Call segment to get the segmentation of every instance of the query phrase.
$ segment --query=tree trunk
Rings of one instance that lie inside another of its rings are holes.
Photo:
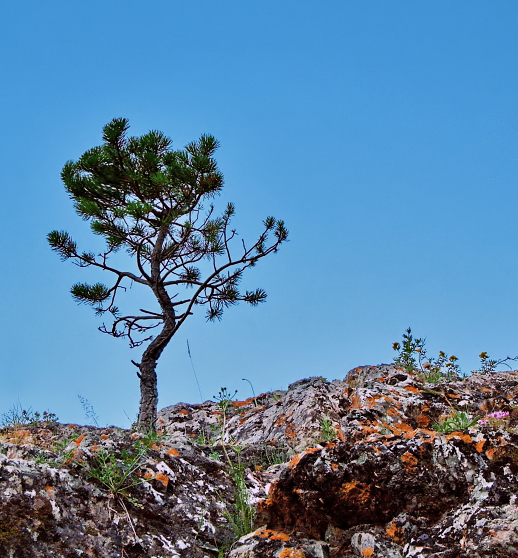
[[[144,352],[139,366],[140,388],[141,395],[139,412],[137,424],[139,431],[146,433],[156,430],[158,396],[156,367],[157,361],[163,350],[167,345],[172,337],[174,332],[174,327],[170,322],[166,322],[160,334],[152,341]]]
[[[174,307],[160,277],[160,267],[162,260],[162,246],[169,230],[167,225],[160,230],[155,244],[151,261],[150,285],[162,310],[164,318],[164,327],[158,336],[154,338],[144,352],[139,368],[141,395],[138,423],[138,429],[142,432],[156,431],[157,409],[158,397],[156,368],[157,360],[175,332],[176,319]]]

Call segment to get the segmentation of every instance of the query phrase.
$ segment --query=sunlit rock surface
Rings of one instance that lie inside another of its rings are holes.
[[[150,556],[321,558],[368,556],[384,558],[415,557],[518,557],[518,410],[518,371],[476,376],[460,381],[431,385],[391,365],[356,367],[342,380],[329,382],[319,377],[297,381],[284,392],[279,391],[232,403],[222,430],[223,410],[214,402],[195,405],[180,403],[159,412],[159,424],[164,435],[151,446],[135,473],[138,482],[121,497],[114,496],[107,487],[86,473],[104,451],[118,458],[135,449],[137,435],[118,429],[53,424],[6,430],[0,435],[0,556],[17,558],[76,556],[123,557]],[[221,442],[222,434],[229,457],[243,462],[250,501],[256,510],[255,531],[237,540],[229,523],[235,492]],[[441,434],[431,427],[456,410],[481,419],[493,411],[510,412],[507,421]]]

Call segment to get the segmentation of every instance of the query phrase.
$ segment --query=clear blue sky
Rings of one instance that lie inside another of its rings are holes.
[[[222,143],[217,156],[226,184],[219,201],[236,203],[235,227],[245,239],[257,235],[267,214],[286,220],[291,241],[247,274],[242,286],[267,290],[268,301],[256,309],[245,305],[228,310],[220,323],[205,323],[203,312],[186,323],[158,361],[160,406],[200,400],[185,342],[189,341],[204,400],[210,399],[223,385],[243,398],[252,395],[246,377],[258,392],[280,388],[309,375],[340,379],[354,366],[392,361],[392,345],[408,327],[426,339],[430,354],[455,353],[464,372],[476,368],[481,350],[497,357],[518,355],[518,227],[516,218],[518,162],[518,3],[511,1],[269,1],[78,1],[5,2],[0,23],[1,124],[0,155],[2,190],[0,221],[3,249],[0,283],[2,296],[0,412],[16,404],[57,413],[62,421],[85,423],[78,393],[90,401],[103,424],[129,425],[138,411],[139,385],[131,359],[139,360],[139,350],[97,331],[99,320],[89,307],[75,305],[68,290],[77,281],[108,281],[108,276],[61,262],[45,242],[52,229],[66,229],[84,250],[100,249],[99,241],[75,213],[59,177],[63,164],[101,141],[102,127],[114,117],[128,117],[135,136],[156,128],[169,135],[178,148],[208,132]],[[136,287],[130,296],[141,297]]]

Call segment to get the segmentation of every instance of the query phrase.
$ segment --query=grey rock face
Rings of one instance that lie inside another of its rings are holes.
[[[231,403],[226,410],[211,401],[201,405],[177,404],[159,411],[160,437],[139,454],[142,443],[137,435],[119,429],[50,424],[4,429],[0,435],[0,556],[26,558],[82,556],[103,557],[193,557],[268,558],[336,558],[362,556],[390,558],[426,557],[518,557],[518,409],[518,372],[494,374],[431,386],[393,365],[356,367],[344,379],[329,382],[319,377],[297,381],[286,390]],[[231,522],[238,494],[225,453],[235,465],[241,463],[246,499],[255,509],[255,530],[237,540]],[[506,420],[440,434],[431,427],[458,410],[479,418],[498,410],[510,413]],[[120,490],[112,490],[95,471],[116,476],[134,459],[136,467]]]

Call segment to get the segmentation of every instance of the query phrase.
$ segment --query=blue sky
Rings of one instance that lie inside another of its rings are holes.
[[[481,350],[497,358],[517,355],[518,255],[517,245],[518,93],[518,6],[515,2],[387,1],[149,1],[66,1],[6,3],[0,25],[2,87],[0,91],[2,196],[0,222],[4,253],[0,284],[2,296],[0,413],[16,404],[57,413],[62,421],[84,423],[86,419],[77,395],[87,398],[101,423],[128,426],[138,412],[139,384],[130,359],[138,360],[139,350],[99,332],[94,311],[73,301],[68,291],[74,282],[109,280],[104,274],[62,263],[47,245],[46,234],[54,229],[66,229],[85,251],[102,247],[73,209],[59,177],[64,163],[101,142],[102,127],[114,117],[128,117],[134,136],[155,128],[167,134],[178,148],[208,132],[222,143],[217,158],[226,183],[218,204],[235,203],[235,227],[245,240],[256,236],[266,215],[285,219],[291,241],[244,276],[243,288],[265,288],[269,301],[255,309],[244,305],[228,310],[220,323],[206,323],[202,312],[186,323],[159,360],[159,406],[201,401],[187,352],[187,339],[204,399],[210,399],[223,385],[245,399],[251,394],[248,377],[257,392],[283,388],[306,376],[341,378],[354,366],[390,362],[395,355],[391,347],[409,325],[417,336],[426,337],[430,355],[442,350],[457,356],[464,372],[477,368]],[[135,306],[149,298],[134,288]]]

